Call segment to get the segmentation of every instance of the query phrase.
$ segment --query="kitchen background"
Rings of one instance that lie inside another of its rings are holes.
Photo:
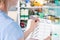
[[[25,31],[27,26],[28,20],[29,19],[33,17],[34,14],[35,18],[37,15],[39,18],[51,20],[52,23],[55,24],[60,24],[60,0],[20,0],[17,5],[18,6],[16,6],[9,8],[8,15],[9,16],[15,21],[19,24],[23,31]],[[18,11],[17,12],[17,10],[18,10]]]

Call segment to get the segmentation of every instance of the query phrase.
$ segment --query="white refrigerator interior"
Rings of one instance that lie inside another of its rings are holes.
[[[45,19],[40,19],[40,21],[35,29],[30,35],[31,35],[30,38],[35,38],[36,39],[43,40],[47,37],[51,35],[50,34],[51,30],[50,32],[52,26],[51,25],[50,21]],[[31,21],[30,19],[28,22]],[[31,24],[26,24],[29,25]]]
[[[60,40],[60,25],[59,24],[55,24],[55,26],[53,23],[52,28],[52,40]]]

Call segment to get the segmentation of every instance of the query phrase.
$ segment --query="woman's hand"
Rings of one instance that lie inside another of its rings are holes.
[[[43,40],[51,40],[51,36],[49,36],[45,39]]]
[[[32,19],[30,27],[30,30],[34,30],[36,28],[39,21],[39,19],[37,18],[33,19]]]
[[[24,39],[26,39],[31,32],[33,32],[37,25],[39,21],[39,19],[37,18],[33,18],[35,19],[32,19],[30,26],[30,28],[28,30],[24,32]]]

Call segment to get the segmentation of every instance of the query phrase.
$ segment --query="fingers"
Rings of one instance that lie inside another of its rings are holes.
[[[51,36],[49,36],[45,39],[43,40],[51,40]]]
[[[31,22],[30,28],[33,30],[37,27],[39,20],[40,19],[32,19]]]
[[[39,21],[38,17],[36,20],[35,18],[35,22],[39,22]]]
[[[37,39],[31,38],[28,40],[39,40]]]

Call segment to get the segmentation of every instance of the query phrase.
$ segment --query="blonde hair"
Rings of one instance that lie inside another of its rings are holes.
[[[6,1],[8,0],[0,0],[0,3],[2,3],[6,5],[8,3]]]
[[[0,3],[3,3],[5,7],[5,11],[7,11],[7,0],[0,0]]]

